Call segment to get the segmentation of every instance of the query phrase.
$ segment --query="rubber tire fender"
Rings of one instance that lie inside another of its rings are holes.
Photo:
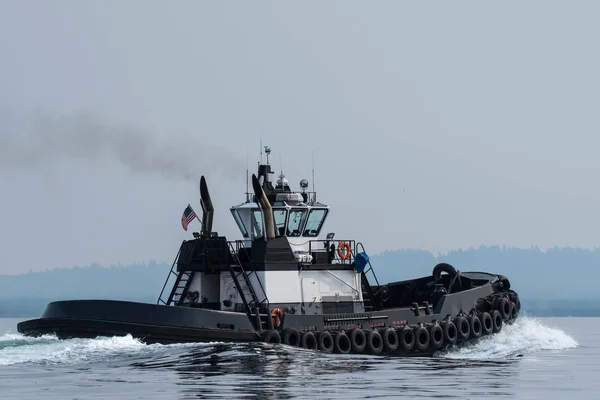
[[[500,313],[502,317],[503,321],[508,321],[510,318],[510,305],[509,300],[505,297],[498,297],[494,303],[494,308],[497,309]]]
[[[340,331],[333,335],[334,343],[334,352],[341,354],[346,354],[350,353],[351,349],[351,343],[349,338],[344,331]]]
[[[380,334],[377,330],[369,330],[366,334],[366,352],[370,354],[380,354],[383,350],[384,345],[383,344],[383,340]]]
[[[301,337],[300,346],[307,349],[313,350],[317,350],[318,346],[317,340],[314,334],[310,331],[307,331],[302,333]]]
[[[469,339],[470,335],[470,325],[466,318],[463,316],[457,316],[453,321],[457,329],[457,342],[461,342]]]
[[[469,324],[470,328],[470,338],[476,339],[482,336],[482,326],[481,321],[476,314],[471,314],[468,319]]]
[[[441,325],[442,328],[444,333],[444,343],[449,345],[453,345],[457,343],[458,339],[458,331],[456,325],[451,321],[444,321]]]
[[[413,330],[407,326],[402,327],[396,330],[398,338],[398,350],[402,352],[410,352],[413,348],[415,343],[415,339]]]
[[[291,327],[293,328],[284,328],[282,332],[282,343],[288,345],[298,347],[300,344],[301,337],[299,331],[295,328]]]
[[[482,330],[482,335],[489,335],[493,333],[494,323],[490,314],[489,313],[485,311],[478,315],[481,322]]]
[[[386,328],[381,328],[379,331],[381,338],[382,336],[383,348],[383,352],[395,352],[398,347],[398,336],[396,332],[393,328],[390,327]]]
[[[364,352],[366,345],[366,336],[363,330],[358,328],[353,328],[350,332],[349,336],[351,345],[351,349],[352,353],[356,353],[359,354]]]
[[[424,326],[418,326],[413,329],[415,338],[415,343],[414,347],[416,350],[423,351],[428,350],[430,342],[429,332]]]
[[[278,331],[274,330],[266,330],[268,331],[263,331],[261,334],[262,340],[267,343],[278,344],[282,343],[281,342],[281,337]]]
[[[318,349],[324,352],[328,353],[332,353],[334,349],[334,341],[332,336],[330,332],[328,331],[324,331],[317,333],[317,339]]]
[[[433,269],[432,274],[434,281],[438,281],[441,280],[441,274],[442,272],[446,272],[451,276],[455,276],[457,273],[456,269],[451,265],[447,263],[438,263]]]
[[[514,323],[518,316],[518,312],[516,308],[517,308],[515,303],[511,301],[510,304],[509,308],[510,310],[510,316],[507,322],[507,323],[511,325]]]
[[[494,325],[493,323],[493,333],[499,333],[501,330],[503,325],[503,321],[501,313],[497,310],[495,309],[490,312]]]
[[[435,323],[436,324],[431,324],[426,327],[429,333],[430,343],[430,347],[433,349],[437,349],[443,346],[444,342],[444,332],[442,328],[439,324]]]

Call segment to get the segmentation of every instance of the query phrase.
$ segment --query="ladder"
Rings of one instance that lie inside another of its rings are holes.
[[[172,304],[177,305],[181,305],[183,301],[195,274],[195,271],[189,271],[181,270],[174,285],[166,305]]]
[[[195,274],[195,271],[188,271],[184,270],[177,272],[177,267],[176,267],[181,251],[181,246],[176,256],[158,299],[157,304],[171,305],[172,304],[177,305],[181,304],[187,292]],[[167,283],[175,276],[175,281],[166,301],[163,297]]]
[[[260,309],[266,306],[267,310],[267,317],[270,317],[269,302],[265,291],[256,271],[252,266],[252,262],[249,262],[247,268],[244,267],[232,242],[228,242],[230,252],[233,259],[233,263],[229,263],[229,267],[231,276],[244,305],[245,310],[248,316],[253,322],[257,320],[257,312],[260,313]],[[251,281],[253,274],[258,284],[260,290],[265,297],[261,300],[259,299],[254,286]],[[242,286],[242,281],[250,294],[250,299],[247,298]],[[258,330],[263,328],[263,323],[261,322],[260,326],[254,326]]]
[[[363,303],[365,311],[368,312],[373,311],[374,307],[374,294],[367,278],[363,270],[361,274],[361,287],[363,298]]]
[[[361,285],[363,296],[363,303],[366,311],[370,311],[379,310],[382,308],[380,301],[377,301],[377,295],[381,292],[382,288],[377,278],[374,270],[370,260],[367,263],[368,266],[362,271],[361,276]],[[355,252],[354,257],[359,253],[358,249],[362,250],[359,252],[366,252],[362,243],[358,242],[355,246]],[[376,288],[374,292],[372,287],[367,276],[370,272],[376,284],[374,285]]]

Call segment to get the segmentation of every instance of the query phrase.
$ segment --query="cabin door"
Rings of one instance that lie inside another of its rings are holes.
[[[317,307],[318,303],[320,303],[319,298],[320,295],[318,282],[312,278],[304,278],[301,280],[302,292],[302,301],[305,308],[305,314],[319,314]]]

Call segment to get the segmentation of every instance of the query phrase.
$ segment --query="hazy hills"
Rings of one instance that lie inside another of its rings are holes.
[[[512,287],[520,293],[525,309],[536,315],[600,315],[600,294],[595,290],[597,271],[600,261],[600,249],[554,248],[543,252],[534,247],[528,249],[510,248],[496,246],[482,247],[465,250],[457,250],[440,256],[421,250],[407,250],[389,251],[370,257],[380,282],[399,280],[431,274],[433,266],[439,262],[447,262],[464,271],[488,271],[506,275],[511,281]],[[38,316],[49,301],[64,299],[117,299],[156,302],[170,269],[171,264],[153,262],[130,265],[104,267],[94,264],[88,267],[78,267],[25,273],[21,275],[0,276],[0,316],[15,316],[21,317]]]

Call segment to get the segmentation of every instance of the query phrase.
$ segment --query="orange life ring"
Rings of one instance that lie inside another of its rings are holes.
[[[351,247],[349,243],[349,242],[344,241],[340,241],[337,248],[337,252],[341,260],[348,260],[351,256]],[[345,248],[345,253],[341,250]]]
[[[274,314],[276,315],[272,317],[273,327],[275,328],[279,327],[280,324],[283,317],[283,313],[281,309],[277,308],[274,308],[271,313],[272,315]]]

